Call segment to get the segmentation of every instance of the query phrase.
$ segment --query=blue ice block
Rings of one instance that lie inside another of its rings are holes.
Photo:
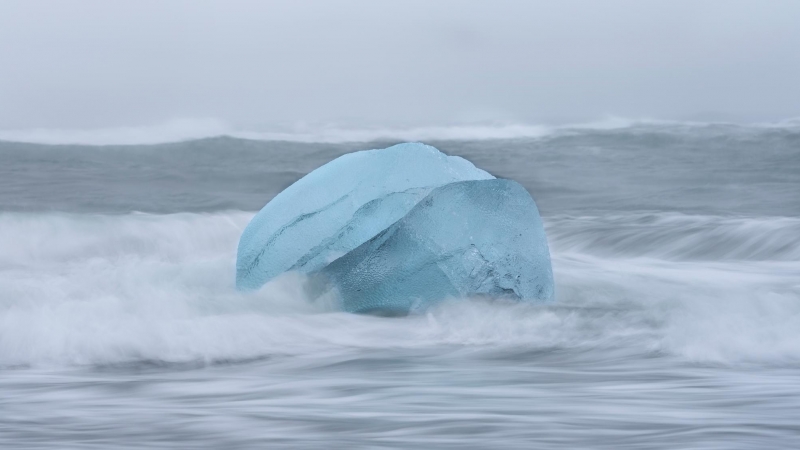
[[[460,157],[445,155],[433,147],[417,143],[406,143],[383,149],[356,152],[344,155],[309,173],[276,196],[249,223],[239,241],[236,268],[236,285],[241,289],[256,289],[272,278],[286,271],[294,270],[306,273],[313,273],[372,238],[401,218],[434,188],[457,181],[494,179],[494,177]]]
[[[512,180],[495,179],[489,180],[454,182],[433,190],[402,218],[366,242],[331,263],[320,272],[319,277],[328,288],[337,289],[343,310],[354,312],[371,312],[385,314],[403,314],[425,308],[444,298],[484,295],[506,297],[537,302],[550,302],[554,297],[554,288],[550,257],[543,225],[534,201],[522,186]]]

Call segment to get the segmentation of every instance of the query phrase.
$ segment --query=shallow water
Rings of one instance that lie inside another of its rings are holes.
[[[340,314],[323,301],[307,301],[298,275],[285,275],[252,294],[234,290],[235,247],[242,228],[266,201],[303,174],[346,151],[385,146],[391,142],[322,144],[257,141],[225,138],[146,146],[91,146],[0,143],[0,404],[0,448],[232,447],[353,448],[796,448],[800,438],[800,239],[800,127],[662,125],[629,126],[614,130],[568,130],[530,139],[430,142],[447,153],[462,155],[496,175],[521,181],[538,202],[550,241],[558,302],[546,307],[476,299],[451,299],[423,315],[389,318]]]

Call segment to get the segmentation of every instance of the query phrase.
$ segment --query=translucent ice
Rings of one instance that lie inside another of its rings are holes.
[[[283,272],[293,270],[309,273],[318,271],[337,258],[349,252],[370,239],[400,219],[434,188],[457,181],[494,179],[491,175],[459,157],[447,156],[430,146],[415,143],[397,145],[385,149],[356,152],[344,155],[313,171],[283,191],[267,204],[250,222],[241,236],[238,248],[236,283],[241,289],[254,289]]]
[[[536,205],[526,190],[515,181],[496,179],[492,180],[455,182],[433,190],[406,215],[373,238],[333,262],[321,271],[319,277],[323,283],[338,289],[344,310],[355,312],[405,313],[425,307],[448,296],[491,295],[545,302],[553,299],[553,279],[549,252],[541,220]]]

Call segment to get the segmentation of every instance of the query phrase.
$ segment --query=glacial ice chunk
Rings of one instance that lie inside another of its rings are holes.
[[[511,180],[494,179],[488,180],[455,182],[434,189],[402,218],[366,242],[329,264],[318,275],[322,285],[337,288],[344,310],[352,312],[371,312],[402,314],[421,309],[445,297],[478,295],[507,296],[524,300],[546,302],[553,299],[554,289],[550,257],[542,222],[533,199],[522,186]]]
[[[306,273],[316,272],[334,260],[361,245],[400,219],[434,188],[455,182],[469,180],[486,180],[495,178],[463,158],[443,154],[433,147],[417,143],[406,143],[383,149],[356,152],[344,155],[309,173],[276,196],[253,218],[244,231],[239,242],[236,267],[236,285],[241,289],[256,289],[272,278],[286,271],[294,270]]]

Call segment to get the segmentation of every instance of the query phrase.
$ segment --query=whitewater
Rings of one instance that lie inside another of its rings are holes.
[[[62,135],[1,134],[0,148],[0,448],[243,448],[651,448],[740,449],[798,447],[800,415],[800,123],[789,121],[770,125],[634,122],[582,127],[424,130],[396,136],[378,131],[296,138],[250,133],[167,142],[141,132],[70,139]],[[481,299],[450,299],[423,314],[392,318],[341,313],[326,298],[311,300],[304,295],[301,274],[284,274],[253,293],[235,289],[236,245],[244,227],[269,199],[311,170],[347,152],[391,146],[399,138],[419,137],[450,155],[462,156],[496,176],[518,181],[536,198],[550,244],[557,300],[545,306]]]

